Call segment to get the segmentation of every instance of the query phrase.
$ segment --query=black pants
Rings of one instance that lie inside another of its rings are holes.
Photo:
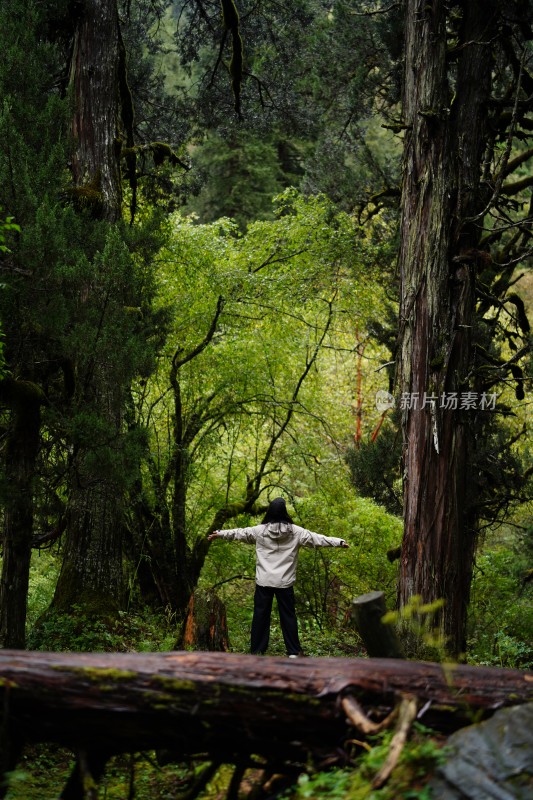
[[[254,599],[254,611],[251,632],[251,653],[256,654],[264,654],[268,648],[270,629],[270,623],[273,599],[276,596],[283,638],[288,655],[299,654],[302,648],[299,641],[297,620],[295,610],[295,601],[293,587],[283,588],[264,587],[256,584]]]

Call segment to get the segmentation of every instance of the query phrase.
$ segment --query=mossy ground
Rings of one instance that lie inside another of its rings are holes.
[[[139,800],[167,800],[180,797],[189,784],[192,771],[188,766],[174,764],[163,767],[158,767],[155,752],[118,756],[112,759],[109,763],[99,788],[99,797],[108,800],[125,800],[130,797]],[[28,747],[16,771],[11,774],[10,785],[6,800],[56,800],[65,784],[74,765],[74,755],[67,750],[54,745],[40,744]]]
[[[353,767],[323,771],[303,770],[298,779],[292,783],[279,777],[269,796],[290,800],[303,800],[307,798],[324,798],[331,800],[430,800],[427,784],[442,756],[444,740],[419,726],[415,726],[413,733],[391,778],[386,786],[378,790],[372,788],[372,780],[387,755],[392,733],[388,732],[366,743],[365,747],[354,740],[352,746]],[[114,757],[109,763],[99,789],[99,800],[177,800],[186,797],[199,772],[204,767],[203,763],[158,765],[154,751]],[[72,752],[55,745],[41,744],[28,746],[17,769],[11,776],[10,787],[6,800],[56,800],[66,782],[74,763]],[[225,800],[234,768],[230,765],[222,765],[205,788],[198,796],[199,800]],[[261,773],[255,769],[246,771],[239,797],[245,800],[261,780]]]

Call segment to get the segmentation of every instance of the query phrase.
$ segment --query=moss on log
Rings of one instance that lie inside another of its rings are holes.
[[[343,752],[343,743],[352,735],[340,701],[347,696],[354,698],[369,717],[379,720],[391,710],[404,691],[416,696],[422,711],[420,717],[425,724],[448,732],[487,716],[500,706],[523,703],[533,699],[533,674],[521,671],[385,659],[304,658],[295,660],[224,653],[177,652],[150,654],[87,654],[31,652],[0,650],[0,702],[2,730],[29,741],[55,741],[72,748],[91,748],[95,743],[109,754],[147,749],[168,748],[185,758],[198,753],[212,753],[229,764],[255,753],[279,764],[310,759],[317,762]]]

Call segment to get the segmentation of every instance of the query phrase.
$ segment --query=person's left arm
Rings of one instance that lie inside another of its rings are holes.
[[[297,528],[301,546],[308,547],[337,547],[348,548],[349,544],[344,539],[336,537],[331,537],[320,534],[301,528]]]

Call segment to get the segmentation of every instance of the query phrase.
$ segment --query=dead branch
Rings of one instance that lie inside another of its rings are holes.
[[[386,782],[397,764],[413,722],[417,714],[417,701],[415,697],[406,695],[402,698],[399,711],[398,726],[391,742],[389,751],[386,760],[373,780],[372,784],[373,788],[381,788]]]

